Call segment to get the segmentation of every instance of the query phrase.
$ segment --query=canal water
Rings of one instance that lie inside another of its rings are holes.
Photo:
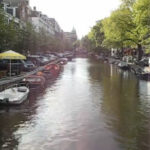
[[[42,93],[38,90],[31,93],[27,102],[19,107],[0,107],[0,149],[5,150],[150,150],[150,82],[139,80],[132,74],[128,72],[124,72],[111,65],[88,59],[80,59],[78,58],[67,64],[62,72],[57,79],[49,83],[46,89]]]

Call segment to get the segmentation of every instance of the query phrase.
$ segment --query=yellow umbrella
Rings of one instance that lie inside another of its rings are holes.
[[[2,53],[0,53],[0,59],[8,59],[15,60],[22,59],[26,59],[26,57],[25,56],[18,53],[14,51],[10,50]]]
[[[26,57],[25,56],[18,53],[14,51],[10,50],[2,53],[0,53],[0,59],[9,59],[10,61],[10,77],[11,75],[11,60],[17,60],[22,59],[26,59]]]

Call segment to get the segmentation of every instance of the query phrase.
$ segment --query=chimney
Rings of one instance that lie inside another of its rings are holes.
[[[29,5],[29,0],[26,0],[26,4]]]
[[[36,11],[36,7],[34,5],[33,10]]]

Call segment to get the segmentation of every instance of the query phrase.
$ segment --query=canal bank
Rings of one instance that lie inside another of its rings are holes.
[[[28,102],[20,107],[8,108],[10,107],[0,107],[0,149],[12,149],[27,150],[31,149],[35,150],[39,149],[46,150],[48,149],[55,150],[125,150],[129,149],[134,150],[149,150],[150,140],[150,129],[149,125],[150,121],[150,87],[149,82],[145,82],[137,79],[134,75],[126,71],[122,71],[114,66],[87,59],[75,59],[65,66],[63,71],[57,79],[52,83],[41,93],[36,92],[29,97]]]

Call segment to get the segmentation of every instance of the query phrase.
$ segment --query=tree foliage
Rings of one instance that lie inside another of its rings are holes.
[[[14,23],[15,22],[11,21],[8,23],[8,19],[6,18],[4,13],[2,9],[0,9],[0,50],[6,49],[11,48],[9,49],[13,48],[15,43],[16,43],[17,37],[16,33],[17,27]]]
[[[89,36],[86,36],[82,38],[80,43],[82,43],[80,45],[82,49],[86,49],[88,51],[92,50],[94,46],[92,45],[94,45],[93,42],[94,41],[92,41],[87,37]]]
[[[138,40],[138,36],[136,32],[134,32],[135,26],[135,24],[133,22],[132,13],[130,9],[126,8],[120,8],[112,12],[112,13],[110,17],[106,18],[103,22],[103,28],[105,35],[105,39],[103,44],[105,44],[105,43],[109,46],[113,47],[114,48],[119,47],[121,48],[125,46],[131,46],[135,45]]]
[[[85,40],[88,46],[88,50],[90,47],[90,49],[96,51],[94,52],[99,52],[103,50],[104,49],[105,49],[104,45],[102,45],[104,38],[104,33],[102,29],[102,20],[99,21],[98,20],[95,26],[93,26],[93,27],[89,33],[87,37],[83,38],[83,42]]]
[[[136,29],[139,33],[140,35],[139,37],[143,45],[147,44],[145,45],[149,44],[150,40],[150,1],[148,0],[138,0],[134,5],[133,9],[134,8],[133,16],[134,14],[134,21],[136,25]]]
[[[94,43],[95,47],[102,47],[122,49],[129,47],[133,48],[137,48],[138,54],[138,58],[141,59],[142,57],[143,52],[143,48],[148,47],[150,44],[150,0],[121,0],[122,2],[119,8],[113,11],[110,16],[106,18],[99,22],[93,27],[88,35],[89,39]]]
[[[121,2],[121,7],[126,8],[124,7],[132,9],[133,6],[136,0],[121,0],[122,4]]]
[[[15,23],[14,20],[8,21],[8,18],[6,14],[3,10],[4,9],[0,9],[0,51],[2,51],[12,49],[14,50],[25,54],[30,53],[42,53],[50,51],[57,51],[72,50],[73,48],[73,44],[69,41],[63,38],[63,33],[59,33],[59,35],[55,36],[56,35],[51,35],[48,33],[42,28],[37,31],[34,26],[30,23],[28,22],[22,27],[20,27],[20,25]]]

